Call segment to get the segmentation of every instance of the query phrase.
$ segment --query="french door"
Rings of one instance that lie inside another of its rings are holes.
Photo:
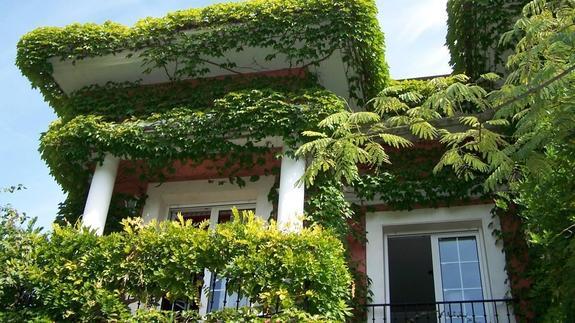
[[[482,303],[464,302],[482,300],[486,297],[485,272],[479,233],[475,231],[468,232],[433,233],[402,235],[387,235],[388,298],[390,301],[389,314],[392,320],[416,322],[468,322],[470,317],[475,322],[484,322],[486,317],[486,311]]]
[[[215,273],[205,270],[202,276],[193,279],[203,279],[203,285],[199,291],[201,296],[200,305],[199,307],[186,301],[176,301],[172,304],[166,300],[162,300],[162,308],[176,310],[199,309],[201,315],[214,311],[220,310],[227,307],[247,306],[248,300],[239,296],[235,293],[228,295],[226,288],[227,281],[225,277],[220,277]],[[232,208],[237,208],[240,213],[243,211],[255,211],[255,204],[237,203],[239,204],[178,207],[170,208],[169,215],[169,220],[176,220],[179,213],[186,220],[191,220],[193,224],[198,224],[205,221],[209,223],[208,229],[212,229],[218,224],[227,222],[232,220]],[[204,291],[210,291],[206,294]]]

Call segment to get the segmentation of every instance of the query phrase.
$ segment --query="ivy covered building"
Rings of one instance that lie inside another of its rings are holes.
[[[390,168],[376,171],[365,168],[364,176],[352,183],[337,183],[325,173],[307,188],[298,181],[306,172],[306,159],[293,154],[306,139],[301,132],[316,129],[321,119],[344,109],[363,110],[366,102],[390,84],[425,95],[431,90],[428,80],[392,81],[384,57],[384,40],[376,19],[376,8],[372,0],[276,0],[225,4],[174,12],[162,18],[145,18],[129,28],[118,24],[73,24],[63,28],[40,28],[24,36],[18,46],[18,66],[54,109],[59,117],[42,137],[40,150],[54,177],[69,195],[61,207],[59,220],[74,223],[81,214],[83,223],[101,234],[119,230],[122,217],[140,216],[146,221],[175,219],[179,214],[195,223],[208,221],[210,228],[230,219],[232,208],[251,210],[266,220],[275,220],[282,229],[292,232],[314,222],[334,230],[348,246],[350,266],[355,277],[355,307],[367,310],[368,320],[442,321],[446,319],[485,322],[497,319],[514,321],[511,286],[523,286],[513,277],[508,277],[506,265],[517,266],[518,260],[502,253],[505,240],[491,233],[512,230],[515,222],[494,215],[492,198],[478,194],[478,182],[465,182],[446,171],[435,175],[430,172],[443,150],[439,142],[419,140],[413,149],[392,151]],[[449,0],[449,44],[456,71],[476,75],[492,69],[501,70],[504,50],[496,47],[497,40],[485,36],[507,29],[520,4],[507,5],[501,10],[503,19],[488,22],[481,5],[466,1]],[[201,313],[248,304],[249,300],[225,292],[226,280],[215,273],[205,271],[201,300],[194,305]],[[157,305],[167,309],[190,306],[189,302],[162,301]]]

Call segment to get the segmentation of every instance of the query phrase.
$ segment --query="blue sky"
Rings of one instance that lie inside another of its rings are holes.
[[[75,22],[93,22],[100,23],[110,20],[130,25],[141,18],[149,16],[162,16],[171,11],[193,7],[200,7],[223,1],[203,0],[198,1],[170,0],[100,0],[96,1],[42,0],[32,0],[20,1],[0,0],[0,82],[0,188],[23,183],[28,189],[14,194],[0,194],[0,206],[9,203],[20,210],[39,218],[39,224],[48,228],[58,209],[58,203],[64,200],[64,195],[49,173],[48,169],[38,153],[39,136],[56,117],[37,90],[33,90],[14,64],[16,55],[16,44],[22,35],[40,26],[62,26]],[[386,56],[393,79],[450,73],[449,54],[444,45],[446,30],[446,0],[377,0],[379,11],[379,20],[386,37]]]

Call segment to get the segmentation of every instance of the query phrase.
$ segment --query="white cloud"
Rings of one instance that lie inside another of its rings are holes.
[[[397,2],[390,0],[378,0],[377,5],[380,10],[379,19],[382,25],[389,35],[402,40],[402,42],[411,43],[418,39],[421,35],[430,30],[446,26],[447,14],[446,12],[447,0],[408,0]]]
[[[450,57],[449,52],[444,45],[447,28],[447,15],[446,10],[447,0],[378,0],[377,3],[380,14],[379,19],[385,33],[386,45],[386,58],[389,64],[391,76],[398,79],[451,73],[451,69],[448,62]]]
[[[403,22],[397,25],[401,30],[398,36],[406,42],[412,42],[416,40],[424,33],[430,29],[440,27],[446,24],[447,17],[446,10],[446,0],[428,0],[426,1],[419,1],[415,4],[407,7],[403,16]]]
[[[419,63],[420,71],[424,75],[436,75],[447,74],[451,73],[451,68],[449,65],[450,54],[448,48],[445,46],[438,47],[432,48],[423,55],[422,59]]]

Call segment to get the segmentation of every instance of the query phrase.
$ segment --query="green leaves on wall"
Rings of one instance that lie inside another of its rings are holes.
[[[204,8],[178,11],[161,18],[146,18],[136,23],[132,28],[109,22],[102,24],[73,24],[63,28],[51,27],[40,28],[23,36],[18,45],[17,64],[35,87],[39,89],[59,114],[68,99],[52,77],[53,68],[50,59],[58,59],[75,61],[97,56],[121,55],[127,58],[136,55],[143,61],[142,72],[148,73],[155,69],[163,70],[171,81],[187,78],[196,79],[206,75],[213,67],[223,68],[235,73],[236,63],[229,59],[230,53],[243,51],[246,47],[266,47],[272,52],[265,59],[270,60],[278,56],[285,57],[290,66],[314,66],[339,50],[347,67],[350,97],[355,98],[371,97],[377,93],[388,79],[387,65],[384,60],[384,48],[383,37],[376,18],[376,7],[372,0],[349,1],[345,0],[275,0],[271,1],[254,1],[216,5]],[[175,69],[170,64],[178,65]]]

